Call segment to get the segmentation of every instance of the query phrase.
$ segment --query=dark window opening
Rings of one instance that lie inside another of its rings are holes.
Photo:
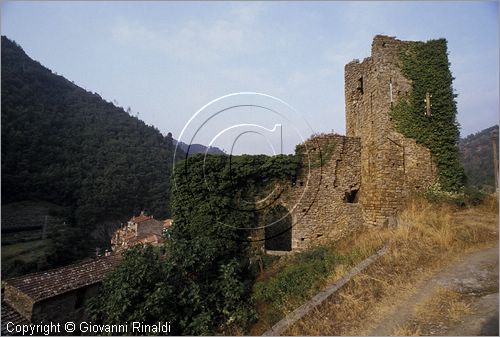
[[[303,181],[300,181],[299,184],[301,186],[303,186]]]
[[[354,189],[349,192],[345,192],[345,193],[344,200],[343,198],[344,203],[358,203],[358,189]]]
[[[317,234],[316,237],[318,238],[323,236],[323,234]]]
[[[364,93],[363,82],[363,77],[361,77],[360,79],[359,77],[357,90],[362,94]]]
[[[301,238],[301,241],[305,241],[305,238]]]

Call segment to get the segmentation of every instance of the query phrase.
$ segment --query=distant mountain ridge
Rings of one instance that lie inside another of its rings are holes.
[[[175,140],[174,141],[174,145],[178,144],[178,146],[183,152],[188,154],[188,156],[200,153],[205,154],[205,153],[215,155],[225,155],[226,153],[222,150],[217,147],[211,147],[213,146],[208,147],[204,145],[200,144],[191,144],[189,145],[183,142],[179,142]]]
[[[474,186],[480,188],[493,189],[495,182],[494,173],[493,154],[492,135],[497,134],[497,152],[498,150],[498,136],[499,126],[495,125],[461,139],[459,143],[460,156],[467,178],[467,185]]]

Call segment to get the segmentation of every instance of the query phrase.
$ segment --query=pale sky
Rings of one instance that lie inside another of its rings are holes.
[[[306,139],[313,132],[332,132],[345,134],[344,65],[354,59],[369,57],[373,36],[383,34],[407,40],[447,39],[457,101],[462,137],[499,123],[499,2],[324,2],[71,2],[2,2],[1,27],[2,33],[22,46],[28,55],[52,70],[109,101],[116,101],[119,106],[128,107],[149,125],[154,125],[163,133],[171,132],[178,139],[183,128],[194,113],[207,103],[221,96],[236,92],[259,92],[277,97],[292,106],[310,126],[301,131]],[[237,123],[249,124],[260,120],[269,130],[277,123],[283,124],[284,152],[290,152],[299,140],[285,133],[290,127],[270,117],[268,111],[233,110],[230,116],[212,120],[209,130],[194,141],[208,144],[219,131]],[[244,143],[241,138],[236,147],[241,152],[251,153],[260,151],[263,139],[246,134]],[[268,108],[269,102],[247,101],[245,97],[232,103],[236,104],[261,103]],[[274,106],[281,113],[289,114],[287,105]],[[226,143],[213,143],[228,150]]]

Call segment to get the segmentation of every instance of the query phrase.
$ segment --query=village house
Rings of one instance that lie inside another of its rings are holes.
[[[172,224],[172,220],[168,219],[161,221],[156,219],[152,216],[148,216],[142,211],[139,216],[134,216],[129,220],[125,226],[116,230],[111,239],[112,250],[114,253],[122,251],[137,244],[144,244],[159,245],[164,242],[164,233],[169,229]]]
[[[7,323],[11,322],[17,325],[38,322],[55,322],[64,323],[70,321],[77,323],[86,320],[84,308],[90,298],[97,295],[100,286],[106,274],[111,271],[118,265],[122,258],[121,252],[127,248],[140,243],[158,245],[164,242],[164,235],[170,228],[172,224],[172,219],[160,221],[141,212],[139,216],[133,216],[123,228],[117,230],[111,240],[113,252],[109,254],[51,270],[29,274],[5,280],[1,306],[1,314],[2,318],[1,335],[14,335],[7,328]]]
[[[77,323],[86,319],[84,309],[88,300],[97,294],[100,286],[106,274],[115,268],[121,260],[121,255],[117,254],[93,259],[46,271],[29,274],[5,280],[1,306],[2,310],[2,320],[1,331],[2,335],[12,335],[12,332],[8,331],[7,323],[20,324],[26,324],[44,322],[58,322],[62,323],[70,321]]]

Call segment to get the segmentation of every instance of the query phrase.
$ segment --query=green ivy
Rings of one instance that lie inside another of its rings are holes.
[[[438,182],[441,188],[446,191],[457,191],[463,188],[465,180],[464,172],[459,159],[458,143],[459,139],[459,124],[456,118],[457,113],[456,98],[452,86],[453,77],[449,69],[449,64],[447,52],[447,43],[445,39],[439,39],[426,42],[416,42],[402,48],[401,54],[402,70],[404,75],[412,81],[412,90],[409,96],[400,99],[394,106],[391,113],[397,129],[406,136],[415,139],[418,143],[427,146],[435,158],[438,170]],[[426,105],[425,101],[427,92],[431,95],[431,116],[426,116]]]
[[[172,208],[174,222],[163,255],[149,247],[132,249],[126,252],[122,264],[107,276],[100,294],[87,308],[90,316],[96,322],[107,324],[133,320],[146,322],[171,321],[173,335],[184,335],[241,334],[255,319],[256,313],[252,301],[251,292],[256,269],[248,236],[258,223],[258,212],[250,211],[255,206],[251,202],[267,191],[273,181],[289,179],[297,171],[298,161],[297,156],[211,156],[195,155],[177,164],[174,171],[175,179]]]

